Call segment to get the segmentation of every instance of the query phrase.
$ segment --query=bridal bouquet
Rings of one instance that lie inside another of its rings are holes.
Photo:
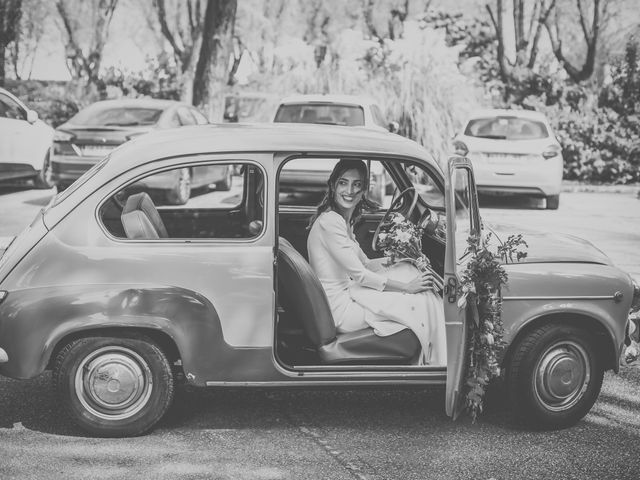
[[[422,241],[423,229],[417,226],[398,213],[392,213],[387,223],[382,226],[377,242],[377,248],[383,252],[391,264],[407,261],[413,264],[422,272],[427,272],[432,274],[434,283],[436,290],[443,291],[443,282],[441,277],[432,268],[429,260],[422,252]]]

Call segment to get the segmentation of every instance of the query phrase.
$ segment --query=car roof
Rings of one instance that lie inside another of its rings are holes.
[[[412,157],[422,159],[439,170],[439,166],[430,152],[416,143],[399,135],[358,127],[345,128],[340,126],[308,124],[266,123],[257,124],[225,123],[183,127],[152,132],[141,136],[125,144],[113,152],[105,169],[110,171],[109,175],[115,175],[131,168],[131,158],[136,158],[136,163],[140,164],[163,158],[206,153],[293,152],[322,154],[323,155],[356,154]]]
[[[183,105],[181,106],[192,107],[185,103],[172,100],[144,98],[136,98],[134,99],[124,99],[106,100],[95,102],[89,105],[90,107],[121,108],[125,108],[129,107],[134,108],[154,108],[165,109],[176,106]]]
[[[377,104],[374,100],[368,97],[363,96],[336,94],[308,94],[304,95],[300,94],[301,95],[293,95],[283,98],[279,104],[316,103],[336,103],[343,104],[366,105]]]
[[[490,117],[501,116],[509,116],[529,119],[541,121],[546,121],[546,116],[542,113],[537,111],[529,110],[503,109],[480,109],[471,113],[468,118],[469,120],[473,119]]]

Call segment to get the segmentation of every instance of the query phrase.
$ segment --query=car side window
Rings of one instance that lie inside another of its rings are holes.
[[[327,183],[332,169],[340,159],[334,158],[312,158],[307,157],[292,159],[285,164],[280,172],[278,181],[279,195],[279,204],[284,205],[309,206],[314,207],[318,205],[327,191]],[[376,160],[368,161],[370,176],[368,194],[368,198],[378,204],[382,208],[389,205],[395,186],[392,179],[381,162]]]
[[[5,95],[0,94],[0,117],[11,119],[22,120],[27,120],[27,115],[25,110],[11,98]]]
[[[212,162],[207,164],[187,165],[155,172],[126,185],[102,204],[99,214],[100,220],[108,232],[116,238],[131,240],[229,239],[250,239],[261,235],[264,225],[264,176],[260,168],[247,162],[232,162],[226,163]]]
[[[455,237],[455,250],[457,259],[460,263],[467,253],[467,240],[472,233],[476,233],[479,228],[474,207],[471,174],[470,170],[463,167],[454,169],[452,183],[454,191],[456,228]]]

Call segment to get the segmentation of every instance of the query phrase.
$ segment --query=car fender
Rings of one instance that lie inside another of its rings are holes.
[[[31,288],[11,292],[0,306],[0,345],[8,353],[9,361],[1,366],[0,373],[8,377],[25,379],[33,377],[43,372],[58,350],[73,339],[86,336],[111,334],[124,335],[129,329],[146,330],[164,335],[175,345],[187,378],[195,383],[205,377],[204,373],[216,348],[229,348],[224,342],[218,315],[212,304],[199,294],[187,290],[169,286],[137,285],[78,285],[55,287],[38,287],[36,292]]]

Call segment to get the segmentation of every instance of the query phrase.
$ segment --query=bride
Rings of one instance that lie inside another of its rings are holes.
[[[311,221],[307,244],[310,264],[320,281],[327,295],[337,331],[343,333],[371,327],[378,336],[389,336],[409,327],[415,333],[423,349],[418,364],[444,366],[446,362],[446,340],[442,299],[434,291],[433,277],[427,273],[420,273],[415,267],[405,262],[388,267],[383,266],[387,259],[368,259],[353,235],[353,225],[361,214],[363,207],[373,206],[366,196],[369,175],[364,161],[343,159],[336,164],[328,180],[329,189]]]

